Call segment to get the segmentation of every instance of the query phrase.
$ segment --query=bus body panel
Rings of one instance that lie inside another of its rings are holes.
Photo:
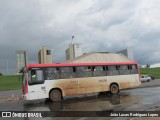
[[[44,83],[32,85],[28,85],[28,74],[27,72],[26,82],[26,86],[24,86],[23,92],[24,90],[27,91],[23,93],[25,99],[30,100],[38,99],[49,98],[49,94],[52,89],[60,89],[62,92],[62,97],[65,96],[70,96],[74,95],[91,93],[98,92],[110,91],[110,86],[113,82],[114,83],[118,84],[119,88],[119,90],[129,88],[135,87],[140,85],[141,83],[139,79],[139,71],[138,66],[136,62],[127,62],[125,63],[103,63],[99,64],[95,63],[90,64],[86,63],[80,64],[48,64],[46,65],[42,64],[38,64],[28,65],[26,66],[27,70],[27,71],[32,68],[54,67],[72,66],[83,66],[92,65],[90,66],[97,65],[132,65],[132,64],[137,66],[137,73],[122,75],[110,75],[106,74],[106,76],[88,77],[84,77],[78,78],[80,77],[75,78],[59,79],[48,80],[44,80]]]
[[[27,94],[26,93],[26,98],[27,100],[40,99],[45,98],[49,98],[49,92],[53,89],[57,89],[57,88],[62,90],[62,95],[66,96],[75,95],[77,94],[77,85],[78,87],[77,82],[79,80],[75,79],[63,79],[59,80],[45,80],[44,84],[33,85],[29,85],[28,88],[29,90]]]
[[[62,90],[63,97],[64,96],[68,96],[77,94],[78,80],[78,78],[74,78],[70,79],[65,79],[55,80],[55,84],[54,82],[52,87],[55,88],[54,86],[56,86]]]
[[[79,82],[78,87],[78,94],[83,94],[97,92],[106,91],[107,89],[107,77],[105,76],[101,76],[103,77],[93,77],[83,78],[79,78],[79,80],[78,84]]]
[[[49,93],[52,88],[56,88],[59,87],[53,84],[55,83],[54,80],[45,80],[44,84],[30,85],[28,85],[28,89],[29,89],[27,94],[26,97],[27,100],[41,99],[45,98],[49,98]]]
[[[141,82],[139,78],[139,74],[135,74],[131,75],[132,77],[132,84],[131,82],[132,86],[132,87],[136,87],[142,84],[141,83]]]
[[[26,99],[28,100],[41,99],[45,98],[49,98],[49,93],[51,89],[58,88],[62,90],[62,95],[65,96],[70,96],[79,94],[83,94],[99,92],[110,91],[110,85],[113,83],[117,83],[119,86],[119,90],[129,88],[135,87],[141,84],[139,80],[137,79],[138,77],[138,75],[137,74],[130,76],[131,75],[125,76],[127,75],[116,76],[112,76],[94,77],[74,79],[70,79],[52,80],[45,80],[45,83],[42,85],[33,85],[28,87],[29,91],[28,90],[28,94],[26,94]],[[47,89],[41,89],[45,87],[45,88]],[[130,77],[130,79],[127,78]],[[44,86],[48,86],[46,87]]]

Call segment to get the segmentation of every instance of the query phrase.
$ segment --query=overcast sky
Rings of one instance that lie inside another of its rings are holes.
[[[110,52],[114,52],[119,51],[128,47],[132,47],[134,51],[135,59],[141,64],[151,64],[160,62],[160,0],[0,0],[0,71],[4,74],[14,74],[16,71],[16,50],[28,50],[29,56],[29,63],[37,63],[38,59],[37,55],[38,51],[42,46],[46,46],[52,49],[53,59],[56,62],[65,61],[65,50],[68,46],[71,41],[73,35],[75,36],[74,41],[82,44],[83,52],[97,51]],[[7,69],[7,63],[8,65],[8,72]]]

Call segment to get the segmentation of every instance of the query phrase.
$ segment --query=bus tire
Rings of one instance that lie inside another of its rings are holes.
[[[117,94],[119,91],[119,86],[116,84],[111,84],[110,86],[110,90],[111,94]]]
[[[62,95],[61,91],[57,89],[54,89],[50,92],[49,97],[52,102],[58,101],[61,101],[62,97]]]

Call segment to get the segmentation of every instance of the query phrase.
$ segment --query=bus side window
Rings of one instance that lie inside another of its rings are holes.
[[[31,81],[36,81],[36,70],[31,70]]]
[[[85,68],[85,71],[88,71],[86,72],[91,71],[91,66],[89,66]]]
[[[46,68],[46,79],[49,80],[59,79],[59,68],[58,67],[54,67],[52,68]]]
[[[74,67],[60,67],[61,73],[60,71],[60,75],[61,77],[59,78],[63,79],[72,78],[76,78],[77,77],[76,74],[76,68]]]
[[[105,67],[103,66],[95,66],[91,67],[93,68],[93,77],[100,76],[106,76],[106,74]]]
[[[130,70],[128,69],[128,65],[120,65],[119,67],[119,71],[120,75],[125,75],[130,74]]]
[[[43,80],[43,71],[41,70],[31,70],[31,80],[34,81],[39,81]]]
[[[43,74],[43,70],[36,70],[37,81],[41,81],[44,80]]]
[[[108,66],[107,75],[110,76],[115,75],[119,75],[118,66],[114,65],[112,66]]]
[[[77,74],[79,78],[86,77],[92,77],[92,73],[91,66],[86,66],[88,67],[85,66],[83,67],[77,67]]]
[[[73,72],[76,73],[76,67],[73,67]]]
[[[44,77],[43,70],[39,69],[34,69],[36,70],[33,69],[29,71],[29,85],[37,84],[41,84],[44,83]]]
[[[130,68],[131,74],[137,74],[138,72],[137,66],[135,65],[130,65]]]

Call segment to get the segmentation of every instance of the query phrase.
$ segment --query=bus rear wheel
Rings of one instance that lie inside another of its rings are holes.
[[[57,101],[61,101],[62,97],[62,94],[60,90],[55,89],[51,91],[49,96],[51,101],[54,101],[52,102]]]
[[[111,84],[110,89],[111,94],[117,94],[119,92],[119,88],[117,84]]]

